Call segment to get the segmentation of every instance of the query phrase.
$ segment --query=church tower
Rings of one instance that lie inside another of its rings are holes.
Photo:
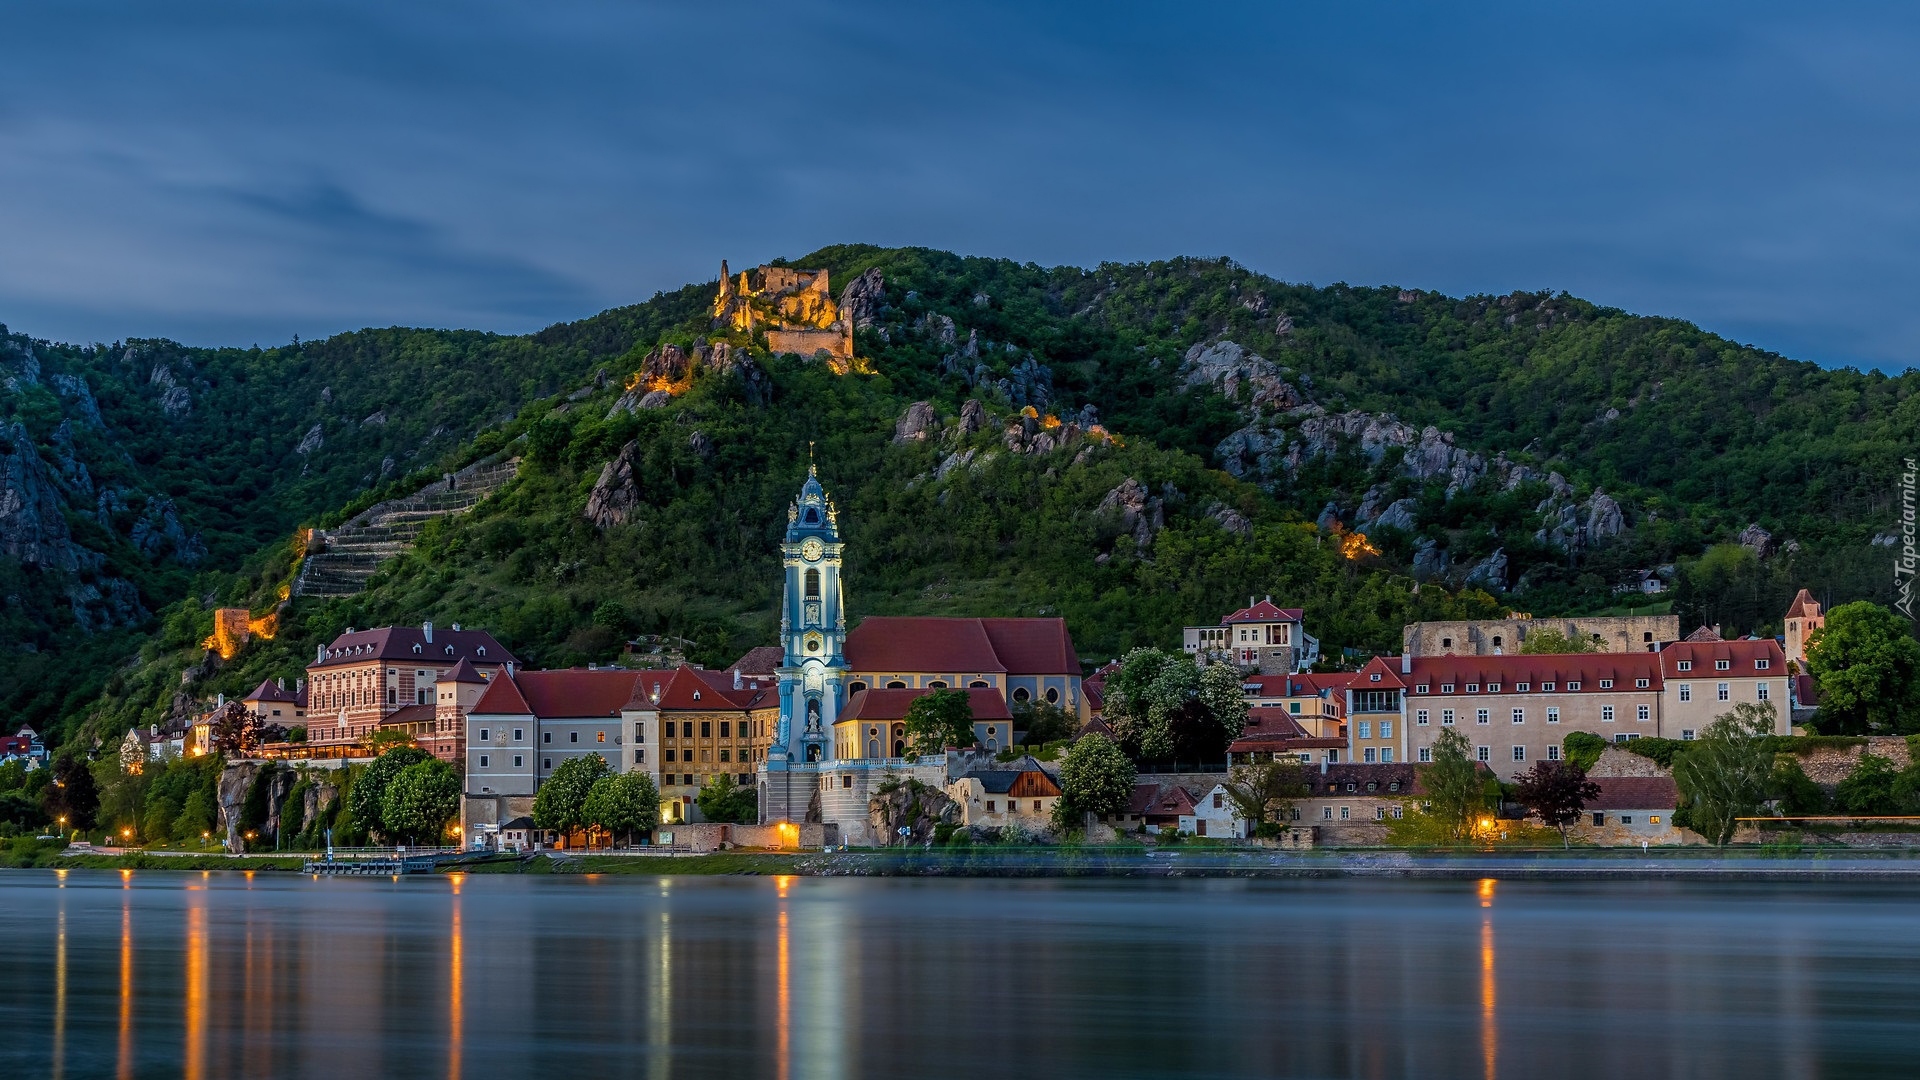
[[[788,764],[831,760],[833,747],[832,728],[840,708],[845,664],[843,653],[846,625],[840,573],[842,549],[835,508],[812,468],[789,512],[789,522],[782,548],[785,579],[781,625],[784,659],[779,671],[780,721],[767,757],[770,770],[784,769]]]

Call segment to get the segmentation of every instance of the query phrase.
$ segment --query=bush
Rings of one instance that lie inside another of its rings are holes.
[[[1677,755],[1685,751],[1691,744],[1686,741],[1672,739],[1643,737],[1615,745],[1637,755],[1654,761],[1664,768],[1671,768]]]
[[[1595,734],[1575,731],[1568,734],[1562,742],[1566,759],[1577,764],[1584,770],[1590,770],[1608,745],[1606,740]]]

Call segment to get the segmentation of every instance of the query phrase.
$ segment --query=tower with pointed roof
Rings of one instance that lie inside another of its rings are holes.
[[[841,578],[842,546],[836,510],[811,465],[808,476],[791,508],[782,550],[785,579],[781,620],[783,660],[778,670],[781,715],[769,755],[769,767],[777,770],[791,763],[827,761],[833,757],[832,727],[842,702],[846,624]]]
[[[1801,588],[1791,603],[1784,617],[1784,652],[1787,660],[1796,666],[1797,671],[1803,672],[1807,671],[1806,644],[1814,632],[1825,627],[1826,622],[1822,605],[1813,598],[1809,590]]]

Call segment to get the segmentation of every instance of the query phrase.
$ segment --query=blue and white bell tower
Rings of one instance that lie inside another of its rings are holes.
[[[843,653],[846,625],[841,579],[842,545],[835,508],[811,466],[808,477],[789,511],[789,521],[782,549],[785,578],[781,625],[784,659],[779,671],[780,719],[768,756],[769,772],[795,764],[831,761],[833,756],[833,726],[841,706],[846,662]]]

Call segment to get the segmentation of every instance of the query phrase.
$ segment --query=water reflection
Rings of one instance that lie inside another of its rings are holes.
[[[22,927],[0,995],[0,1012],[40,1037],[0,1041],[0,1076],[340,1077],[441,1075],[685,1077],[1082,1076],[1410,1076],[1494,1080],[1499,1076],[1734,1075],[1748,1077],[1901,1074],[1920,1035],[1920,914],[1900,889],[1503,882],[1153,882],[494,878],[349,881],[74,872],[63,880],[37,873],[0,874],[0,901]]]

